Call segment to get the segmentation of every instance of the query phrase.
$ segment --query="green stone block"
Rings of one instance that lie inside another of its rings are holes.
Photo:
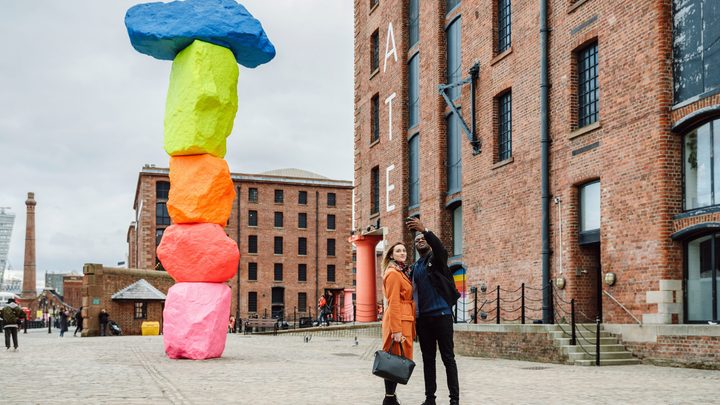
[[[232,131],[233,123],[238,108],[237,91],[238,67],[233,53],[228,48],[197,40],[179,53],[173,62],[167,99],[164,126],[164,148],[170,156],[203,154],[207,153],[223,159],[226,152],[226,139]]]

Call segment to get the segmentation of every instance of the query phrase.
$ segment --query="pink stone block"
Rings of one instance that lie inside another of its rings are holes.
[[[236,243],[226,235],[225,231],[220,225],[208,223],[198,223],[194,224],[177,224],[169,226],[164,233],[160,244],[157,249],[157,255],[166,271],[178,282],[200,282],[219,283],[227,281],[236,274],[239,258],[239,252]]]
[[[231,289],[224,283],[188,283],[176,283],[169,289],[166,300],[163,315],[164,320],[163,329],[163,339],[166,353],[169,358],[176,359],[182,358],[200,360],[220,357],[224,350],[227,334],[227,326],[230,313],[231,295]]]

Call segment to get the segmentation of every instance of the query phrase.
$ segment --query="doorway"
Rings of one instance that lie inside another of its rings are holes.
[[[718,314],[720,310],[720,304],[718,298],[718,290],[720,290],[720,274],[718,274],[718,268],[720,264],[720,233],[715,233],[697,238],[688,242],[685,251],[686,255],[685,262],[685,311],[687,315],[686,322],[691,323],[697,323],[718,322]]]

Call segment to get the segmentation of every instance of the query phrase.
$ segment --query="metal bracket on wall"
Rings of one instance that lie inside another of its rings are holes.
[[[475,92],[477,80],[479,73],[479,63],[475,63],[469,70],[470,76],[458,82],[438,85],[439,92],[453,112],[459,118],[462,130],[466,135],[473,149],[473,155],[477,155],[481,153],[481,143],[476,134],[476,125]],[[449,97],[446,91],[451,88],[460,87],[468,83],[470,84],[471,102],[471,123],[472,129],[469,128],[466,122],[463,118],[458,108]]]

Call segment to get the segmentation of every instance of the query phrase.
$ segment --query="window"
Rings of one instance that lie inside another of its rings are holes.
[[[601,196],[600,181],[595,181],[579,187],[580,211],[580,243],[585,244],[599,242],[599,237],[601,222],[601,210],[600,200]]]
[[[686,320],[691,323],[706,323],[710,321],[718,322],[720,310],[720,273],[717,269],[720,262],[720,233],[702,236],[687,243],[686,252],[687,273],[685,282],[686,288],[687,316]]]
[[[307,255],[307,238],[303,237],[299,237],[301,238],[298,238],[298,255],[303,256]]]
[[[258,251],[257,239],[257,235],[248,235],[248,253],[257,253]]]
[[[155,242],[156,240],[156,247],[158,247],[160,245],[165,228],[160,228],[156,229]]]
[[[257,263],[253,262],[249,262],[251,263],[248,263],[248,280],[255,281],[257,280],[257,270],[258,268]]]
[[[380,133],[379,102],[379,95],[375,94],[371,99],[371,110],[370,108],[371,116],[371,133],[370,142],[373,143],[379,140]]]
[[[451,11],[460,4],[461,1],[459,0],[446,0],[446,13],[448,13]]]
[[[409,152],[409,163],[408,167],[409,179],[408,183],[409,187],[409,201],[408,203],[409,207],[414,207],[419,205],[419,134],[415,134],[409,141],[408,154]]]
[[[274,239],[274,254],[278,255],[283,254],[283,237],[275,236]]]
[[[257,300],[257,292],[248,292],[248,312],[256,312],[258,311]]]
[[[327,196],[327,206],[330,207],[335,207],[336,205],[336,193],[328,193]]]
[[[274,190],[274,202],[278,204],[280,204],[284,202],[284,194],[283,190]]]
[[[450,24],[446,30],[447,60],[447,68],[446,72],[448,84],[455,83],[462,80],[461,63],[461,18],[457,18]],[[460,95],[460,85],[447,90],[448,97],[452,100],[457,99]]]
[[[501,53],[510,48],[511,44],[511,0],[498,0],[497,7],[498,7],[497,18],[498,16],[497,25],[497,54]]]
[[[300,263],[302,264],[298,264],[298,281],[307,281],[307,266],[308,265]]]
[[[257,188],[249,188],[248,193],[248,201],[250,202],[257,203],[258,201],[258,192]]]
[[[275,212],[274,215],[274,227],[281,228],[283,227],[283,213],[281,212]]]
[[[413,128],[419,124],[420,107],[419,94],[419,82],[420,78],[419,67],[419,53],[416,53],[408,63],[408,128]]]
[[[274,266],[274,281],[282,281],[283,279],[283,264],[281,263],[275,263]]]
[[[409,44],[408,48],[412,48],[419,40],[419,0],[410,0],[408,10],[408,34]]]
[[[693,130],[684,136],[684,145],[683,166],[685,183],[684,188],[684,209],[688,210],[720,204],[720,163],[714,163],[720,159],[720,119],[707,123]]]
[[[158,181],[156,184],[156,198],[159,199],[167,200],[169,197],[170,183],[165,181]]]
[[[168,212],[166,202],[157,202],[156,205],[156,225],[171,225],[171,219]]]
[[[134,319],[147,319],[147,303],[145,302],[135,302],[134,305]]]
[[[598,45],[595,43],[585,48],[579,52],[577,56],[578,88],[578,129],[598,121],[599,109],[598,68]]]
[[[720,18],[720,7],[717,0],[674,0],[673,5],[673,54],[674,100],[676,104],[720,87],[720,77],[717,73],[720,57],[718,50],[720,43],[720,30],[717,25]]]
[[[458,205],[452,209],[452,238],[453,236],[452,245],[452,252],[453,256],[462,255],[463,253],[463,235],[462,212],[462,205]]]
[[[462,158],[461,154],[462,136],[458,118],[456,114],[452,113],[446,118],[447,132],[446,138],[447,146],[447,190],[448,194],[452,194],[461,191],[462,169]]]
[[[335,230],[336,228],[336,216],[332,214],[328,214],[327,217],[327,229],[330,230]]]
[[[335,239],[327,239],[327,256],[330,257],[334,257],[336,253],[336,243]]]
[[[298,295],[298,302],[297,309],[298,307],[298,312],[307,312],[307,293],[303,292],[299,292]]]
[[[306,229],[307,227],[307,213],[298,213],[298,228],[302,229]]]
[[[248,213],[248,226],[254,227],[258,226],[258,212],[255,210],[249,210]]]
[[[376,30],[371,36],[370,44],[371,50],[371,68],[370,70],[372,74],[379,69],[379,30]]]
[[[307,191],[299,191],[298,198],[298,204],[303,205],[307,205]]]
[[[503,161],[512,157],[512,100],[511,93],[509,91],[497,98],[498,118],[498,127],[497,131],[498,135],[498,161]]]
[[[379,213],[379,208],[380,204],[379,199],[379,167],[377,166],[371,169],[371,207],[370,214],[374,215]]]
[[[327,282],[335,282],[336,278],[336,266],[334,265],[327,265]]]

